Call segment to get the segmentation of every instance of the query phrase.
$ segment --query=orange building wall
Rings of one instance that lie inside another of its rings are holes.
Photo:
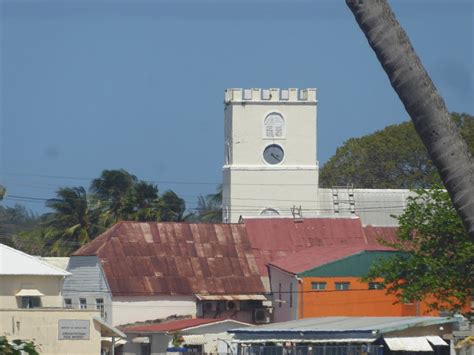
[[[369,290],[367,283],[361,282],[360,278],[356,277],[305,277],[299,284],[299,291],[298,310],[299,318],[319,317],[330,316],[437,316],[440,314],[435,311],[428,311],[426,304],[395,304],[396,298],[392,295],[385,295],[385,290]],[[335,291],[335,282],[350,282],[350,290],[346,291]],[[311,282],[326,282],[326,290],[322,291],[312,290]]]

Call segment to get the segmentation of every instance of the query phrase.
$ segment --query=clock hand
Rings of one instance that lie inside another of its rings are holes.
[[[276,159],[276,160],[281,161],[281,160],[280,156],[275,154],[276,153],[271,153],[271,156]]]

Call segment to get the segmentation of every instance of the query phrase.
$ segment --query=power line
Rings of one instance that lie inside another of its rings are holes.
[[[168,180],[150,180],[142,179],[139,181],[144,181],[149,183],[160,184],[192,185],[221,185],[223,182],[197,181],[190,181]],[[100,177],[93,178],[89,177],[56,176],[54,175],[28,174],[15,173],[7,172],[2,173],[6,175],[17,176],[25,176],[46,178],[57,179],[74,180],[85,181],[91,181]],[[315,186],[316,189],[315,183],[307,183],[303,184],[297,183],[284,183],[286,184],[278,183],[233,183],[233,185],[238,186]],[[367,190],[363,193],[379,193],[376,191],[366,191],[369,190],[409,190],[407,189],[374,189],[360,188],[360,190]],[[330,190],[332,188],[322,188]],[[359,188],[353,188],[356,190]]]
[[[45,178],[54,179],[72,180],[83,181],[91,181],[101,177],[94,177],[96,178],[88,177],[61,176],[55,175],[32,174],[26,173],[15,173],[3,171],[2,173],[6,175],[15,176],[24,176]],[[146,182],[160,184],[166,184],[187,185],[220,185],[222,182],[196,182],[169,180],[140,180]]]
[[[271,199],[243,198],[236,198],[237,200],[252,201],[259,201],[266,205],[268,201],[273,202],[289,202],[295,204],[299,204],[304,202],[315,203],[322,203],[332,205],[333,203],[332,201],[324,200],[305,200],[283,199]],[[370,208],[404,208],[404,205],[395,205],[387,206],[387,203],[400,203],[400,200],[389,200],[385,199],[383,200],[374,200],[368,201],[374,206],[364,206],[363,209]],[[23,200],[40,201],[44,202],[57,200],[61,201],[63,199],[55,197],[51,198],[39,197],[22,196],[14,195],[7,195],[5,199]],[[243,205],[233,204],[232,207],[242,207],[257,208],[260,206],[250,205],[249,204]],[[339,204],[348,204],[350,200],[339,200]],[[116,202],[112,200],[96,199],[97,201],[102,202]],[[82,200],[82,198],[68,198],[68,200]],[[286,206],[276,206],[274,207],[285,208],[289,207],[285,205]],[[225,201],[223,204],[225,205]]]

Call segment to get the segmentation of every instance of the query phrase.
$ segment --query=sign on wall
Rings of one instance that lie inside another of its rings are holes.
[[[90,336],[90,320],[58,320],[58,340],[89,340]]]

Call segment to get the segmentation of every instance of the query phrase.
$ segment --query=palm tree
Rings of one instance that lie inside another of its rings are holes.
[[[160,212],[160,218],[159,220],[163,221],[180,222],[186,219],[186,216],[184,215],[185,209],[185,201],[176,194],[171,190],[167,190],[169,191],[164,192],[160,198],[160,206],[159,210]]]
[[[85,189],[82,187],[64,187],[57,190],[57,198],[51,199],[46,202],[46,206],[54,211],[45,215],[43,224],[44,230],[44,236],[47,240],[47,243],[51,245],[51,251],[53,255],[61,256],[68,255],[73,251],[91,240],[100,233],[104,229],[97,225],[98,215],[90,206]]]
[[[109,226],[122,219],[127,219],[128,215],[133,211],[130,211],[130,202],[133,188],[137,181],[137,177],[122,169],[118,170],[103,170],[100,177],[93,180],[90,187],[90,190],[99,203],[99,207],[102,211],[102,224]]]
[[[127,219],[139,221],[158,221],[161,217],[161,202],[158,193],[158,188],[156,185],[143,181],[139,181],[134,185],[127,202],[127,214],[123,216]]]
[[[201,222],[210,223],[222,223],[222,183],[217,188],[215,194],[209,194],[205,196],[199,196],[197,202],[197,214],[196,219]]]
[[[427,149],[431,159],[438,170],[455,208],[462,220],[472,240],[474,240],[474,166],[472,157],[455,124],[451,119],[445,104],[413,48],[407,35],[400,25],[386,0],[345,0],[347,4],[389,78],[392,86],[400,98],[412,120],[417,132]]]

